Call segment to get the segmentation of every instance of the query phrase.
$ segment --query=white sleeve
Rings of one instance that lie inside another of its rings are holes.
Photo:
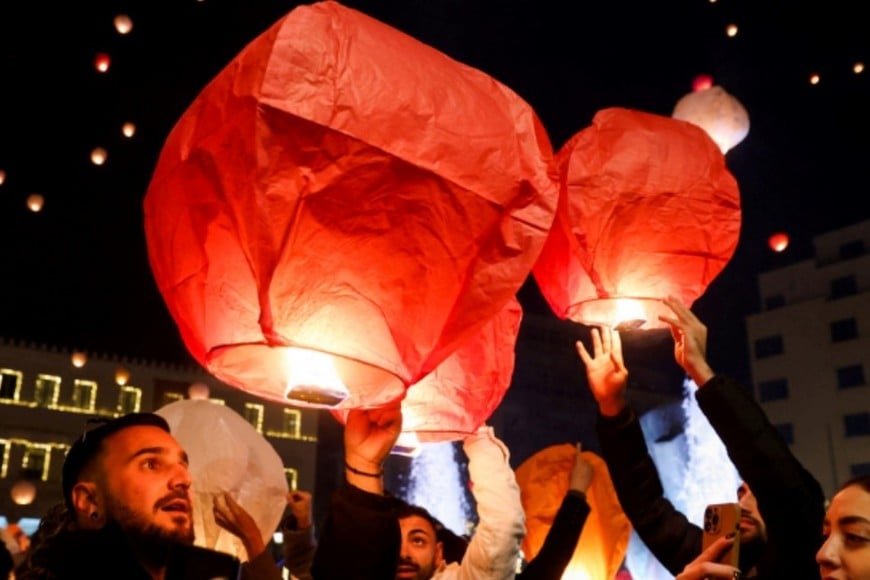
[[[525,517],[520,498],[520,491],[509,462],[509,452],[506,446],[495,436],[492,427],[484,426],[464,441],[464,449],[469,459],[468,469],[471,481],[471,491],[476,501],[479,521],[458,570],[457,578],[464,580],[505,580],[514,578],[519,556],[520,544],[526,533]]]

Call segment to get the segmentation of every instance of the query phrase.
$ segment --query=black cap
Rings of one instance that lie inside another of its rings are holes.
[[[78,481],[82,471],[86,466],[99,452],[103,441],[109,436],[123,429],[136,426],[154,426],[170,433],[169,425],[165,419],[159,415],[152,413],[131,413],[108,421],[102,418],[88,420],[88,424],[95,423],[99,425],[84,432],[72,445],[67,454],[63,465],[62,476],[62,485],[64,500],[69,510],[73,511],[72,498],[72,489]]]

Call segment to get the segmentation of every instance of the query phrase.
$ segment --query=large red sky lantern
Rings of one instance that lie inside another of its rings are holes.
[[[162,150],[144,202],[147,251],[156,283],[188,349],[211,373],[227,383],[266,399],[318,407],[370,407],[396,400],[506,306],[530,272],[554,219],[558,190],[547,172],[553,154],[545,131],[530,106],[506,86],[384,24],[332,1],[297,7],[251,42],[203,89],[172,130]]]
[[[632,527],[620,505],[606,463],[599,455],[583,450],[580,455],[592,466],[593,476],[585,495],[591,510],[585,523],[573,555],[562,577],[567,579],[608,580],[614,578],[627,552]],[[526,517],[527,532],[521,545],[527,559],[533,559],[539,552],[549,532],[562,501],[569,489],[570,477],[577,452],[573,445],[565,443],[544,448],[525,460],[516,470],[516,478],[521,494],[521,501]]]
[[[664,327],[657,316],[668,311],[659,300],[672,294],[691,306],[729,261],[738,243],[741,219],[739,190],[736,181],[726,168],[724,156],[707,134],[693,124],[668,117],[613,107],[597,112],[591,126],[574,135],[556,155],[561,191],[556,220],[533,273],[544,297],[558,316],[586,324],[647,329]]]
[[[402,403],[403,429],[396,447],[399,453],[412,454],[419,450],[419,444],[423,443],[461,440],[477,431],[489,418],[501,402],[510,386],[514,369],[516,341],[522,317],[522,307],[516,299],[511,299],[503,309],[472,336],[465,340],[460,347],[431,373],[409,388]],[[331,414],[341,423],[346,423],[347,409],[334,409]]]

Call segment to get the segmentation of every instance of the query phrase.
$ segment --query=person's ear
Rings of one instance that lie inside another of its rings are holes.
[[[106,515],[104,511],[104,502],[100,501],[97,485],[92,482],[81,481],[75,484],[71,492],[73,507],[75,511],[76,520],[80,527],[84,529],[97,529],[101,527],[105,521]]]
[[[443,542],[437,541],[435,549],[435,561],[436,567],[440,567],[444,563],[443,548]]]

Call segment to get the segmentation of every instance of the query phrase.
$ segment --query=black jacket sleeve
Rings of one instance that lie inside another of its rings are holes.
[[[332,496],[330,509],[320,536],[312,568],[312,577],[317,580],[355,579],[362,580],[382,580],[395,577],[401,545],[401,536],[397,513],[398,499],[388,496],[381,496],[366,492],[346,483]]]
[[[569,490],[562,502],[551,527],[539,551],[520,574],[515,578],[525,580],[557,580],[561,579],[575,551],[585,522],[590,512],[590,508],[583,493],[573,490]]]
[[[628,407],[614,418],[598,416],[597,430],[603,458],[607,464],[620,504],[633,527],[649,550],[672,574],[677,575],[689,563],[697,557],[701,550],[702,530],[693,524],[664,497],[664,491],[654,463],[649,454],[639,421],[633,410]]]
[[[800,463],[755,400],[751,392],[729,377],[716,376],[696,392],[696,398],[700,407],[723,442],[731,460],[756,497],[758,508],[767,528],[767,542],[757,566],[759,576],[765,578],[809,578],[818,576],[818,567],[814,557],[821,544],[821,523],[824,517],[824,495],[818,482]]]

